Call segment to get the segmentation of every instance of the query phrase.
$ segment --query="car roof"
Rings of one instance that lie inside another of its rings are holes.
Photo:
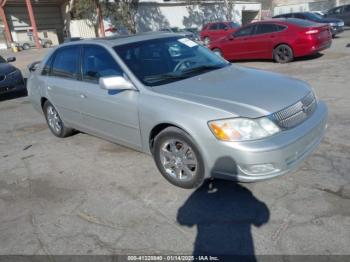
[[[100,38],[88,39],[84,39],[76,41],[65,43],[59,46],[65,46],[81,44],[90,44],[97,43],[111,47],[121,45],[137,42],[150,40],[155,39],[159,39],[171,37],[183,37],[183,34],[174,33],[168,32],[144,32],[146,33],[141,33],[130,35],[124,35],[112,36]]]
[[[272,23],[283,25],[290,26],[290,25],[300,27],[306,27],[301,25],[303,25],[312,26],[308,24],[314,23],[316,22],[310,22],[312,21],[301,19],[295,18],[291,18],[277,17],[279,18],[274,18],[266,20],[258,21],[248,24],[249,25],[257,24]]]
[[[294,18],[274,18],[272,19],[263,20],[259,21],[253,22],[249,24],[246,25],[248,25],[269,23],[282,24],[287,24],[291,22],[293,22]]]

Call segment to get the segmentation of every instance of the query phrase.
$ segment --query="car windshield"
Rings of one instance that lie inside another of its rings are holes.
[[[323,17],[321,15],[309,12],[305,13],[305,14],[308,18],[309,19],[313,21],[316,21],[317,22],[323,19]]]
[[[7,62],[1,55],[0,58],[0,63],[6,63]]]
[[[148,86],[156,86],[192,77],[209,71],[214,70],[230,65],[230,63],[225,60],[204,47],[189,39],[181,37],[170,37],[143,41],[127,44],[115,46],[114,49],[124,62],[138,79],[144,84]]]

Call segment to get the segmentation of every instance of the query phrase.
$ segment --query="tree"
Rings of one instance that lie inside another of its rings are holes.
[[[138,9],[139,0],[116,0],[114,1],[106,1],[103,6],[103,11],[106,17],[108,17],[111,23],[115,25],[121,25],[126,27],[130,33],[136,33],[136,17]]]
[[[86,19],[95,30],[96,36],[102,36],[104,32],[99,32],[99,23],[101,18],[101,14],[100,9],[101,11],[100,1],[98,0],[73,0],[71,6],[71,17],[74,19]]]
[[[226,17],[227,21],[232,21],[232,14],[234,10],[234,0],[224,0],[224,4],[227,11],[226,13]]]
[[[136,33],[136,15],[138,7],[138,0],[77,0],[73,0],[72,11],[72,16],[78,18],[83,19],[87,19],[94,27],[97,34],[98,35],[99,24],[104,20],[101,19],[105,18],[111,22],[115,26],[125,26],[130,33]]]

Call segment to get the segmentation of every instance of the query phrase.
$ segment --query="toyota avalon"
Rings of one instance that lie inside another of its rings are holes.
[[[327,111],[325,103],[318,100],[311,87],[304,82],[274,73],[233,65],[204,47],[188,39],[173,33],[155,33],[113,38],[77,41],[64,44],[50,52],[28,79],[29,97],[37,111],[43,112],[50,129],[55,136],[64,137],[71,135],[73,130],[79,130],[152,155],[161,174],[172,184],[185,188],[199,187],[205,179],[213,177],[232,179],[240,181],[257,181],[283,175],[296,168],[318,146],[325,131]]]

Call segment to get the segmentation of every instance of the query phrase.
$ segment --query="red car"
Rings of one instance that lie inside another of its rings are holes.
[[[275,19],[256,22],[243,27],[232,34],[216,41],[212,41],[209,45],[209,48],[218,54],[222,55],[225,59],[230,60],[259,59],[273,59],[277,62],[282,63],[286,63],[292,61],[294,57],[301,57],[313,54],[330,47],[332,40],[332,36],[329,25],[315,23],[310,21],[292,18],[285,19]]]
[[[207,45],[212,41],[216,40],[234,32],[235,31],[240,27],[240,25],[234,22],[212,22],[203,26],[203,27],[200,33],[200,39],[205,43],[203,44]]]

